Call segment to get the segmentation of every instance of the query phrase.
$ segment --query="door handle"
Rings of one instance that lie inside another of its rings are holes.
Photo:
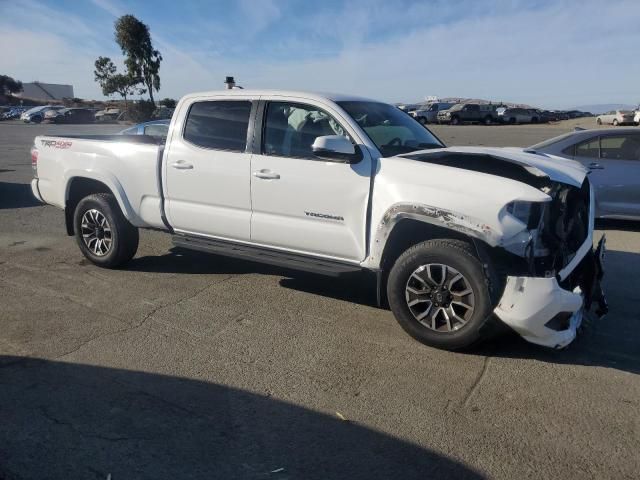
[[[264,169],[257,171],[253,172],[253,175],[258,178],[263,179],[280,179],[280,175],[276,173],[266,169]]]
[[[178,161],[171,163],[170,166],[176,169],[182,169],[184,170],[189,169],[193,169],[193,164],[187,162],[183,160],[178,160]]]
[[[600,164],[596,162],[593,162],[589,164],[589,169],[594,170],[600,169],[604,169],[604,167],[600,165]]]

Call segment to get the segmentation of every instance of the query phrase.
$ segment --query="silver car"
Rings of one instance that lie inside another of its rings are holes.
[[[430,123],[437,123],[437,116],[439,111],[446,110],[452,107],[455,103],[445,102],[435,102],[420,108],[419,108],[409,113],[414,117],[414,118],[424,125]]]
[[[614,126],[623,125],[634,125],[634,112],[625,110],[615,110],[617,111],[606,114],[598,115],[596,120],[598,125],[609,124]]]
[[[578,161],[590,170],[590,180],[594,187],[596,198],[596,216],[600,218],[613,218],[635,220],[640,220],[640,131],[636,128],[614,128],[610,129],[581,130],[562,135],[532,146],[527,151],[533,150],[539,153],[554,155]]]

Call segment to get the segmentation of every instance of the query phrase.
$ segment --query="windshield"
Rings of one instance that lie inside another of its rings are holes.
[[[338,103],[359,125],[366,133],[384,157],[426,149],[443,148],[444,146],[431,132],[411,117],[394,106],[382,103],[363,101],[344,101]]]

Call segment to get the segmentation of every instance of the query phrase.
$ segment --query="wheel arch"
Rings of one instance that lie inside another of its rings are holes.
[[[409,248],[424,241],[435,239],[450,239],[463,241],[473,246],[474,250],[483,263],[489,260],[489,254],[497,244],[494,232],[475,223],[464,217],[445,210],[422,206],[410,205],[396,205],[387,211],[373,235],[370,255],[367,261],[367,266],[378,272],[377,291],[379,305],[385,303],[386,282],[389,270],[400,255]]]
[[[98,193],[105,193],[112,194],[115,198],[125,218],[134,224],[136,216],[124,193],[124,189],[116,179],[111,179],[107,177],[96,175],[86,172],[79,174],[70,174],[66,182],[65,195],[65,221],[67,234],[72,237],[74,234],[73,218],[75,210],[80,200],[90,195]]]

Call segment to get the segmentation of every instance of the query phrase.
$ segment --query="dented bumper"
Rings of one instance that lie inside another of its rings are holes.
[[[600,318],[609,311],[601,286],[603,274],[603,260],[605,248],[605,240],[603,236],[595,250],[589,251],[580,261],[568,277],[560,283],[555,277],[547,278],[539,277],[507,276],[505,290],[494,312],[499,318],[529,342],[553,348],[563,348],[573,341],[585,315],[593,313]]]

